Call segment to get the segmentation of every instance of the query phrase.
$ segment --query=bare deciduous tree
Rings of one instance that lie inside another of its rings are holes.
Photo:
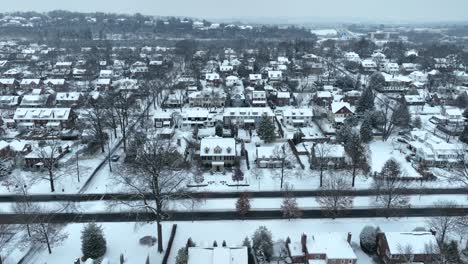
[[[94,139],[100,146],[102,152],[106,152],[105,151],[104,147],[107,135],[105,131],[107,124],[106,117],[107,119],[107,113],[108,109],[104,105],[101,98],[97,100],[91,102],[90,107],[86,112],[85,110],[84,117],[87,122],[86,126],[92,134],[91,135]]]
[[[280,146],[276,146],[273,151],[273,158],[279,161],[280,162],[280,166],[279,168],[274,170],[275,175],[277,175],[280,179],[280,187],[282,190],[286,179],[296,174],[295,173],[295,172],[293,164],[294,160],[294,155],[289,147],[285,144],[284,144]]]
[[[327,144],[321,143],[323,144],[314,144],[312,156],[312,162],[310,163],[314,163],[319,169],[320,173],[320,187],[324,186],[323,185],[323,173],[328,164],[327,159],[331,151],[331,147]]]
[[[62,154],[63,149],[59,142],[55,140],[50,140],[48,141],[43,141],[39,143],[39,148],[36,153],[37,159],[41,162],[43,167],[48,171],[48,177],[39,176],[41,179],[49,181],[50,185],[51,192],[55,192],[55,180],[63,175],[54,172],[58,166],[59,159]]]
[[[183,156],[179,153],[177,149],[170,141],[162,140],[156,136],[147,138],[143,146],[137,150],[136,156],[134,162],[125,168],[121,168],[116,178],[117,182],[124,185],[128,191],[134,193],[140,200],[132,202],[121,202],[133,208],[139,209],[143,209],[154,214],[157,223],[158,243],[158,251],[163,252],[162,228],[161,223],[167,216],[165,212],[167,208],[167,203],[173,199],[186,196],[184,181],[186,181],[184,172],[187,164],[183,162]]]
[[[353,201],[354,197],[344,195],[342,191],[346,191],[351,190],[349,181],[345,175],[341,173],[336,174],[331,174],[326,177],[324,183],[323,188],[326,192],[322,193],[320,196],[316,197],[316,201],[326,210],[328,214],[334,218],[339,215],[341,210],[353,208]]]
[[[8,246],[13,237],[17,231],[14,225],[6,224],[0,224],[0,264],[4,263],[3,262],[3,254],[8,250]]]
[[[430,228],[436,232],[437,240],[441,249],[443,249],[446,238],[450,233],[454,232],[457,227],[458,222],[460,218],[458,218],[447,214],[439,216],[436,217],[432,217],[427,220],[427,224],[429,228]],[[455,208],[457,207],[456,203],[449,201],[439,201],[434,204],[436,208],[437,207],[442,209]]]

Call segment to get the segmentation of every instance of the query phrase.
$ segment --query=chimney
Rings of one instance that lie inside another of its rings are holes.
[[[434,237],[436,234],[436,230],[435,230],[432,228],[429,230]]]
[[[351,232],[348,232],[347,239],[347,241],[350,245],[351,244],[351,240],[352,236]]]

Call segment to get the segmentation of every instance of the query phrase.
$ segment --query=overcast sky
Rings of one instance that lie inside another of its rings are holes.
[[[149,15],[202,17],[206,18],[261,17],[273,18],[278,17],[305,18],[313,20],[326,19],[340,20],[355,19],[402,22],[403,21],[436,22],[443,21],[468,21],[468,0],[280,0],[140,0],[15,0],[11,1],[1,0],[0,12],[15,11],[48,11],[57,9],[92,12],[97,11],[119,13],[134,13],[138,12]]]

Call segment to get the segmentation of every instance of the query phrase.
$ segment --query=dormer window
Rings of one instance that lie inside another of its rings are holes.
[[[222,148],[218,146],[214,149],[214,153],[216,154],[220,154],[222,152]]]
[[[210,148],[209,147],[205,147],[205,153],[209,153]]]
[[[232,149],[233,148],[229,147],[226,149],[228,154],[230,154],[232,150]]]

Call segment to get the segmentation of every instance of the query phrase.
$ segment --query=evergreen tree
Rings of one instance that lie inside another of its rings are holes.
[[[460,252],[458,247],[458,243],[455,241],[453,240],[449,242],[451,243],[444,244],[444,245],[442,248],[442,252],[441,252],[446,262],[445,263],[451,264],[455,264],[462,263],[460,257]]]
[[[267,143],[270,143],[274,141],[275,137],[275,126],[270,117],[269,117],[265,114],[264,114],[261,119],[257,132],[258,136]]]
[[[145,264],[150,264],[149,254],[146,259]]]
[[[245,237],[244,242],[243,240],[242,246],[244,246],[248,248],[251,248],[251,242],[249,238],[247,237]]]
[[[467,120],[468,118],[468,108],[466,108],[463,113],[463,115]]]
[[[191,236],[187,241],[186,247],[188,248],[191,247],[195,247],[196,245],[191,238]]]
[[[243,217],[247,214],[251,207],[250,204],[250,200],[248,194],[244,193],[239,197],[239,198],[236,203],[236,209],[240,216]]]
[[[102,227],[97,225],[94,223],[90,223],[85,226],[83,230],[81,235],[82,247],[82,251],[85,259],[91,258],[92,259],[96,259],[104,255],[106,251],[106,241],[104,237]]]
[[[392,116],[393,122],[396,126],[398,126],[402,128],[408,128],[411,120],[411,116],[406,102],[404,99],[401,99],[395,111]]]
[[[365,226],[362,230],[360,234],[360,245],[363,251],[367,253],[372,255],[376,253],[377,245],[377,235],[379,231],[378,227],[377,229],[372,226]]]
[[[384,86],[385,82],[385,77],[380,72],[376,72],[372,74],[369,79],[368,87],[375,90],[379,90]]]
[[[359,98],[356,111],[359,113],[363,113],[366,111],[370,111],[374,109],[374,95],[371,87],[367,87],[362,93],[360,98]]]
[[[185,247],[183,247],[178,250],[178,251],[175,262],[177,264],[187,264],[188,262],[188,249]]]
[[[420,129],[422,126],[422,122],[420,117],[418,116],[416,116],[413,121],[413,127]]]
[[[372,127],[372,123],[371,122],[370,117],[366,117],[363,122],[360,128],[360,135],[362,142],[367,143],[371,141],[373,137]]]
[[[215,135],[219,137],[222,137],[223,135],[223,129],[222,125],[218,123],[215,128]]]
[[[260,226],[255,232],[252,238],[252,243],[253,249],[256,255],[265,257],[267,261],[271,261],[270,260],[273,254],[273,246],[272,235],[270,231],[264,226]]]
[[[460,141],[461,141],[466,144],[468,144],[468,125],[465,125],[464,130],[463,130],[461,135],[459,137]]]
[[[345,124],[338,130],[337,130],[336,134],[336,138],[337,142],[344,143],[348,141],[349,141],[350,137],[352,133],[352,129],[349,125]]]

